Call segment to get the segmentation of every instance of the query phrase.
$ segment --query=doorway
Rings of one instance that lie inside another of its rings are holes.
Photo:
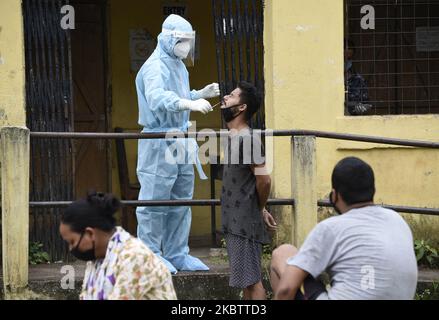
[[[107,5],[105,0],[73,0],[71,4],[75,7],[76,23],[76,29],[71,32],[72,75],[73,95],[74,132],[108,132],[110,122],[108,61],[107,54],[107,21],[106,17]],[[111,142],[106,140],[78,140],[74,142],[75,158],[74,170],[75,174],[75,191],[76,197],[83,197],[89,189],[103,192],[111,190],[110,151]]]
[[[67,132],[78,131],[107,132],[110,122],[108,61],[107,56],[107,44],[106,1],[100,0],[81,1],[77,0],[23,0],[26,70],[26,104],[27,126],[31,131],[48,132]],[[68,201],[84,196],[87,189],[95,189],[101,191],[110,191],[110,143],[106,141],[46,139],[31,139],[30,201]],[[58,231],[62,208],[42,207],[30,209],[30,243],[42,243],[43,250],[49,253],[52,261],[62,260],[67,257],[67,248]],[[61,8],[65,5],[73,5],[76,16],[76,30],[60,29]]]

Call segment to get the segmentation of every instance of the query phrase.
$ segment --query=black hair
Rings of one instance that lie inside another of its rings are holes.
[[[111,194],[98,193],[94,191],[89,191],[85,199],[81,199],[71,204],[65,211],[61,218],[62,223],[70,226],[71,230],[78,233],[83,233],[86,228],[96,228],[106,232],[108,232],[114,229],[116,225],[116,220],[114,215],[120,207],[120,202],[116,197]]]
[[[349,157],[340,161],[335,167],[332,174],[332,186],[335,191],[341,194],[342,197],[346,204],[351,205],[358,203],[373,201],[375,191],[374,172],[370,165],[358,158],[354,157]]]
[[[238,87],[241,91],[240,96],[240,102],[247,105],[246,116],[246,120],[248,121],[252,118],[255,113],[257,113],[260,108],[261,104],[261,96],[257,89],[254,85],[250,83],[245,81],[241,81],[238,85]]]

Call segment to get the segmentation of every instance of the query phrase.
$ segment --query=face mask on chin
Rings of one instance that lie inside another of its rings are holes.
[[[224,120],[226,123],[230,123],[232,121],[242,113],[244,111],[240,111],[236,112],[237,108],[241,106],[243,104],[239,104],[229,107],[225,108],[221,110]]]
[[[78,243],[70,252],[74,257],[80,260],[85,261],[92,261],[96,260],[95,251],[95,244],[93,240],[93,248],[85,251],[81,251],[79,250],[79,246],[81,242],[84,235],[84,233],[82,233],[80,239]]]
[[[236,110],[237,107],[230,107],[232,108],[224,109],[223,108],[222,112],[225,122],[228,123],[232,121],[237,117],[239,116],[240,112],[237,113],[233,111]]]

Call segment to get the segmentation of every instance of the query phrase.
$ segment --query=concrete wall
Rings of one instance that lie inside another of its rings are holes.
[[[267,0],[265,12],[265,60],[267,127],[275,129],[305,129],[357,134],[435,141],[439,141],[439,115],[347,117],[343,115],[344,107],[343,40],[343,0],[311,0],[304,2],[300,0]],[[317,139],[317,188],[319,198],[325,198],[330,192],[330,176],[333,168],[337,161],[346,156],[358,156],[369,162],[375,170],[377,191],[376,202],[381,203],[417,206],[439,207],[439,151],[399,147],[392,147],[359,143],[334,141]],[[275,147],[274,184],[273,196],[281,198],[291,196],[290,169],[290,142],[288,138],[276,139]],[[289,236],[291,228],[291,208],[276,209],[277,215],[284,221],[283,228],[277,237],[279,242],[290,241]],[[438,225],[438,219],[429,219]]]
[[[23,23],[20,0],[2,0],[0,3],[0,126],[21,126],[26,124],[25,105],[25,95],[24,48]]]
[[[265,63],[267,127],[275,129],[311,129],[392,137],[439,141],[439,115],[348,117],[343,115],[344,90],[343,85],[343,0],[310,0],[305,3],[299,0],[266,0],[265,14]],[[330,191],[330,175],[333,167],[338,160],[348,155],[357,155],[370,162],[376,171],[377,185],[377,202],[405,205],[439,207],[439,156],[437,151],[317,139],[317,160],[318,198],[324,198]],[[146,27],[155,37],[159,32],[164,18],[161,11],[162,1],[150,1],[132,0],[129,5],[122,1],[112,0],[110,4],[110,48],[113,110],[112,115],[112,126],[138,131],[137,118],[138,110],[134,82],[135,74],[130,71],[129,46],[129,29]],[[22,14],[20,0],[1,0],[0,5],[0,126],[10,125],[25,126],[25,87]],[[214,40],[210,1],[187,0],[189,18],[200,35],[201,45],[201,57],[194,68],[190,68],[191,82],[194,88],[199,88],[217,79]],[[290,141],[286,138],[277,138],[275,146],[275,160],[273,197],[291,197],[291,164]],[[209,208],[194,208],[192,235],[198,236],[210,233],[210,221]],[[219,112],[213,112],[207,118],[194,113],[192,120],[196,120],[199,130],[204,127],[217,128],[221,125]],[[128,157],[131,180],[135,181],[136,151],[136,142],[128,142]],[[209,198],[209,182],[196,179],[195,198]],[[285,230],[291,230],[291,208],[276,209],[276,213],[283,218]],[[114,154],[113,163],[113,190],[118,193],[117,162]]]
[[[1,135],[0,156],[2,181],[1,185],[2,197],[2,250],[3,284],[7,298],[18,298],[25,288],[28,280],[28,248],[29,212],[28,208],[29,196],[29,131],[24,127],[26,123],[25,100],[24,38],[21,0],[1,0],[0,5],[0,121]]]

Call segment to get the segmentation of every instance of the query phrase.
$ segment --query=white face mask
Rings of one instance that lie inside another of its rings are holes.
[[[191,49],[191,45],[190,42],[184,41],[180,41],[182,42],[177,43],[174,48],[174,55],[181,59],[186,59]]]

